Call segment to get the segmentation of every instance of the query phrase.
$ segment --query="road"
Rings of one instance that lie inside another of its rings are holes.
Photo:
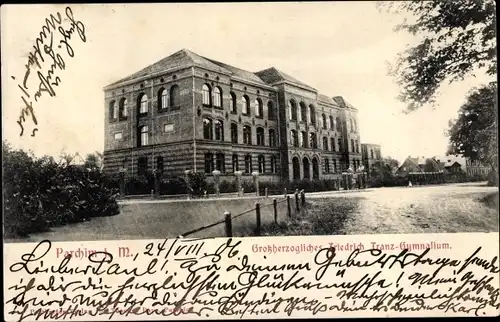
[[[498,210],[486,206],[477,200],[499,189],[485,186],[483,184],[471,183],[466,184],[440,185],[435,186],[382,188],[361,190],[311,193],[306,194],[306,199],[329,198],[347,198],[356,204],[355,210],[348,215],[342,231],[334,233],[349,234],[370,234],[421,233],[498,231]],[[187,224],[193,223],[201,217],[214,222],[206,213],[188,214],[181,204],[170,200],[160,201],[141,201],[135,202],[131,200],[121,203],[121,213],[115,216],[95,218],[90,221],[54,228],[47,232],[32,235],[27,239],[14,241],[29,242],[36,242],[46,238],[55,241],[72,241],[122,239],[148,239],[174,237],[184,232]],[[225,206],[234,214],[245,201],[231,200],[221,200],[214,211],[218,214],[223,212]],[[211,212],[207,207],[203,212]],[[204,201],[194,201],[199,204]]]
[[[308,198],[327,198],[358,197],[358,208],[349,216],[342,232],[344,234],[386,234],[409,233],[477,232],[498,231],[499,227],[498,210],[490,208],[479,202],[478,199],[499,189],[495,187],[488,187],[481,183],[468,183],[464,184],[456,184],[429,186],[397,187],[371,189],[342,193],[335,193],[331,192],[308,194]]]

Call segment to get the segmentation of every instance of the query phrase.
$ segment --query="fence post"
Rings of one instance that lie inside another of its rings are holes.
[[[291,218],[292,217],[291,208],[290,196],[288,195],[286,196],[287,202],[287,213],[289,218]]]
[[[268,189],[266,186],[265,191],[265,197],[268,198]]]
[[[232,237],[232,220],[231,213],[227,211],[224,213],[225,217],[225,225],[226,237]]]
[[[241,196],[244,196],[244,188],[241,188]]]
[[[295,192],[295,197],[296,211],[298,212],[300,211],[299,200],[299,196],[298,192]]]
[[[254,205],[256,206],[255,211],[256,209],[256,236],[260,236],[261,234],[261,218],[260,205],[261,204],[257,203]]]
[[[273,200],[274,219],[274,220],[277,225],[278,221],[278,216],[277,205],[277,201],[275,197]]]
[[[302,206],[305,206],[305,193],[303,189],[301,192],[301,200]]]
[[[155,199],[154,189],[151,189],[151,199]]]
[[[284,188],[284,196],[286,199],[287,193],[287,188]]]

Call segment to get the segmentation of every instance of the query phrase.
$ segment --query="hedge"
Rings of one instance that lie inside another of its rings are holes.
[[[66,166],[56,163],[53,158],[49,157],[36,158],[21,150],[14,150],[4,143],[3,148],[3,167],[4,226],[5,237],[25,237],[31,233],[44,231],[52,227],[83,221],[93,217],[114,215],[120,213],[116,198],[118,190],[115,182],[98,170],[89,171],[81,167],[70,165]]]

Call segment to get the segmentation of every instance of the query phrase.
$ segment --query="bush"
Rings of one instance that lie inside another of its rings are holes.
[[[9,237],[26,236],[30,233],[44,231],[51,227],[63,225],[68,223],[84,221],[92,217],[114,215],[119,212],[116,196],[118,191],[115,187],[116,182],[112,178],[108,178],[98,170],[89,172],[82,167],[58,165],[51,157],[36,158],[21,150],[12,150],[8,145],[3,143],[3,153],[4,187],[3,191],[4,203],[4,221],[5,235]]]

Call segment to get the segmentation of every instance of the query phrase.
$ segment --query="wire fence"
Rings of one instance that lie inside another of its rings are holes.
[[[227,211],[222,215],[223,219],[214,223],[197,228],[184,233],[179,236],[180,238],[187,237],[196,233],[209,229],[218,225],[225,224],[225,237],[233,237],[233,224],[234,220],[247,214],[255,213],[256,217],[254,233],[257,237],[261,235],[262,225],[262,209],[271,208],[272,206],[273,220],[276,225],[280,216],[278,209],[278,205],[286,203],[286,217],[291,219],[293,215],[299,213],[304,208],[306,199],[304,190],[297,191],[291,195],[290,194],[284,195],[283,199],[273,198],[271,203],[267,204],[263,204],[260,202],[256,202],[255,207],[244,211],[238,214],[234,215]],[[293,202],[291,197],[291,196],[293,196]]]

